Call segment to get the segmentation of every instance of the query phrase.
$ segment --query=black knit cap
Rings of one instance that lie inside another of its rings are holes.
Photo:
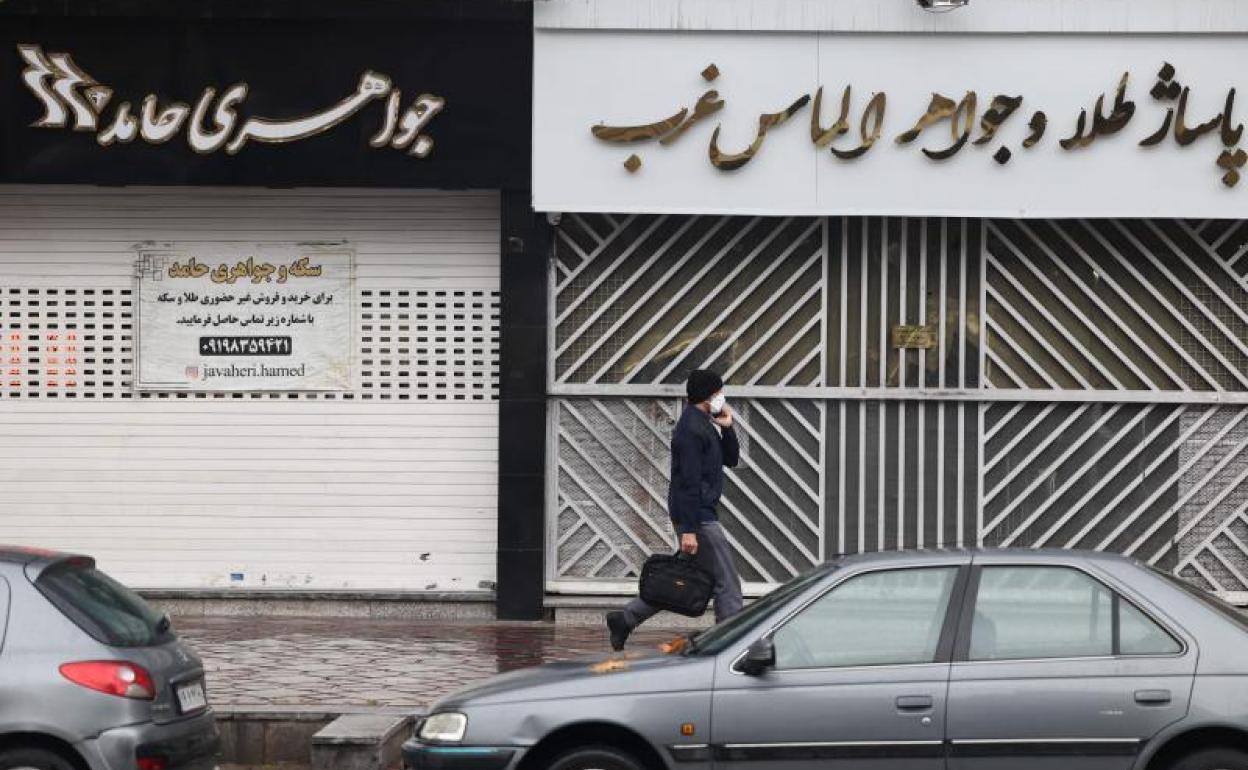
[[[723,388],[722,378],[715,372],[708,370],[693,370],[688,377],[686,388],[689,402],[696,404],[709,400],[714,394]]]

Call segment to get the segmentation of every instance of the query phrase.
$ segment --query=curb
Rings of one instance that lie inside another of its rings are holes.
[[[313,747],[315,735],[343,716],[391,717],[408,722],[422,711],[422,707],[284,706],[225,706],[213,708],[221,735],[221,753],[219,761],[224,764],[249,766],[284,765],[313,766]],[[359,742],[362,752],[376,754],[374,747]]]

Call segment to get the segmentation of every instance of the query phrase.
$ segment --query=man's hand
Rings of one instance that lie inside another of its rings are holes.
[[[682,552],[692,555],[696,555],[698,548],[698,542],[697,535],[692,533],[681,534],[680,541],[680,548]]]
[[[721,412],[713,417],[714,422],[722,428],[726,429],[733,427],[734,421],[734,413],[730,405],[725,404]]]

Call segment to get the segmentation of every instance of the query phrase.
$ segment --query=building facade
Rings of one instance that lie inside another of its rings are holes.
[[[135,586],[162,589],[495,596],[501,618],[540,618],[552,594],[628,594],[645,555],[672,545],[665,507],[669,437],[690,368],[721,369],[740,415],[744,465],[730,473],[722,514],[752,594],[843,552],[981,544],[1094,548],[1127,552],[1237,600],[1248,599],[1248,189],[1248,149],[1236,100],[1248,12],[1230,0],[1087,5],[995,0],[936,15],[907,0],[735,0],[362,3],[275,0],[237,5],[34,1],[0,5],[0,524],[4,540],[86,551]]]
[[[84,551],[127,582],[143,588],[489,593],[498,579],[501,366],[511,357],[502,341],[504,252],[522,265],[533,223],[529,204],[530,7],[511,3],[298,3],[277,1],[222,6],[216,3],[12,3],[0,10],[0,354],[0,536],[7,541]]]
[[[698,366],[721,370],[740,416],[743,465],[730,472],[721,515],[754,593],[838,554],[894,548],[984,545],[1089,548],[1125,552],[1240,602],[1248,599],[1248,185],[1244,183],[1243,111],[1235,108],[1248,15],[1233,2],[1072,4],[995,0],[939,15],[910,3],[692,0],[670,4],[554,0],[535,6],[534,202],[557,223],[549,273],[548,342],[547,592],[627,593],[646,555],[674,542],[666,517],[667,445],[687,371]]]

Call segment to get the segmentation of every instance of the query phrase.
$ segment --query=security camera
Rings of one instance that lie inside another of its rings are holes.
[[[931,12],[948,12],[969,5],[970,0],[915,0],[922,9]]]

